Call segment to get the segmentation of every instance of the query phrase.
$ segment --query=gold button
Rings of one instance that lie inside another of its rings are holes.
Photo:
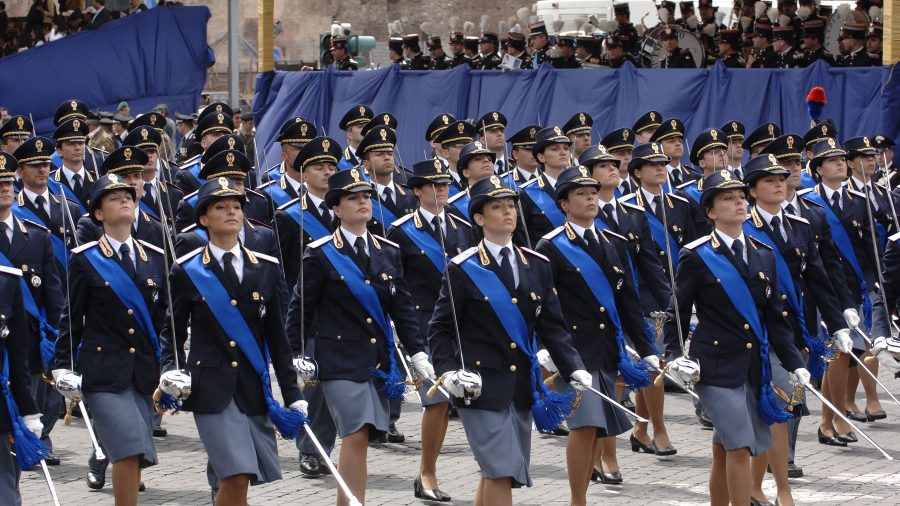
[[[101,352],[102,350],[102,348],[98,346],[96,349],[97,352]]]
[[[200,366],[201,365],[201,361],[199,359],[196,363],[197,366]]]
[[[104,286],[107,287],[109,286],[109,282],[104,282]]]
[[[605,324],[601,323],[600,325],[599,323],[599,327],[602,331],[602,329],[605,329]]]
[[[419,304],[418,306],[417,304],[415,307],[416,310],[419,310],[420,308]]]
[[[237,305],[237,301],[234,299],[233,299],[230,301],[232,306],[236,306]]]
[[[600,306],[602,307],[600,307],[600,312],[602,313],[606,311],[605,307]]]
[[[238,363],[236,361],[232,361],[231,363],[231,367],[233,368],[237,368],[238,367]]]
[[[513,349],[517,349],[517,344],[513,342],[510,343],[510,348]]]
[[[368,324],[372,324],[373,322],[372,318],[367,318],[366,321]]]
[[[513,304],[517,304],[518,300],[516,297],[513,297],[511,300],[511,301]]]
[[[134,354],[136,351],[134,347],[130,347],[132,348],[128,348],[130,349],[128,350],[130,354]]]
[[[133,333],[135,332],[133,328],[129,328],[128,330],[128,334],[131,335],[135,334]]]
[[[746,346],[747,349],[749,350],[753,348],[753,347],[752,343],[747,343]]]
[[[375,344],[377,343],[377,339],[375,338],[371,338],[370,341],[371,344]]]
[[[204,302],[206,301],[205,296],[201,296],[201,301],[205,301]]]
[[[229,346],[233,348],[236,347],[237,343],[236,342],[232,340],[233,341],[229,341]]]
[[[717,283],[721,284],[721,281],[718,277],[716,280]]]
[[[745,323],[743,326],[743,327],[745,330],[749,330],[750,327],[749,324]]]
[[[365,282],[366,285],[370,285],[371,284],[370,280],[366,279]]]
[[[782,294],[781,298],[782,300],[786,300],[787,298],[788,297],[784,294]]]
[[[133,315],[133,311],[132,309],[128,309],[127,312],[128,315]]]
[[[509,368],[509,369],[511,372],[515,372],[517,369],[518,368],[514,365],[511,365]]]
[[[715,346],[718,346],[719,342],[717,340],[713,342],[714,347]]]
[[[576,272],[580,273],[581,271],[581,269],[580,268],[576,268]]]
[[[480,366],[481,364],[480,360],[476,360],[475,363],[476,366]]]
[[[483,300],[486,301],[488,301],[488,297],[486,296],[484,296]]]
[[[788,311],[783,311],[782,314],[785,317],[789,316],[788,315]]]
[[[659,252],[660,256],[664,256],[665,255],[665,251],[660,250],[662,251]]]
[[[337,340],[341,340],[342,338],[343,337],[339,335],[337,336],[336,337]]]
[[[573,332],[575,330],[577,330],[577,326],[575,325],[573,325],[572,328]]]

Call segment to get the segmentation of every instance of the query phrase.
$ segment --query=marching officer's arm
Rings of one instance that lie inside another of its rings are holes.
[[[279,245],[280,254],[284,263],[285,273],[289,271],[287,263],[296,262],[296,259],[302,259],[303,251],[298,251],[303,239],[295,237],[299,232],[299,228],[295,229],[292,219],[283,211],[276,211],[272,220],[273,227],[277,232],[277,238]],[[297,279],[286,279],[289,286],[297,282]]]
[[[398,335],[408,355],[411,356],[424,351],[424,339],[421,335],[407,283],[405,281],[399,247],[390,251],[393,259],[392,264],[396,266],[396,274],[391,281],[394,289],[390,301],[389,313],[394,324]],[[384,245],[384,240],[381,247],[389,247]]]
[[[265,302],[266,311],[264,316],[263,329],[270,353],[270,357],[285,405],[288,406],[303,398],[297,383],[297,374],[292,363],[292,351],[285,332],[283,307],[285,307],[284,294],[281,289],[276,288],[272,293],[271,298]],[[270,269],[274,276],[281,277],[278,266],[273,264]],[[270,278],[266,277],[263,282],[271,282]]]
[[[818,250],[831,285],[838,298],[838,303],[840,308],[844,309],[857,307],[857,303],[853,299],[851,290],[845,289],[848,285],[844,275],[844,270],[840,254],[832,239],[830,226],[823,216],[822,221],[822,237],[817,239]]]
[[[454,318],[461,322],[467,318],[467,293],[469,293],[469,281],[462,268],[452,261],[448,266],[442,281],[442,285],[429,326],[429,334],[428,338],[435,373],[439,376],[444,373],[459,369],[459,361],[457,357],[458,349]]]
[[[614,240],[613,244],[623,265],[625,271],[621,290],[615,290],[616,307],[620,317],[624,333],[630,337],[640,357],[645,357],[658,354],[651,336],[647,332],[647,327],[643,318],[640,304],[636,302],[639,298],[634,276],[628,271],[627,252],[625,241],[618,242]],[[658,268],[657,272],[661,275],[662,269]],[[669,286],[664,280],[664,286]]]
[[[70,369],[74,351],[78,349],[83,336],[85,303],[87,298],[89,287],[89,274],[84,264],[84,256],[75,253],[71,258],[69,265],[69,277],[68,298],[60,317],[58,337],[56,343],[56,364],[55,369]]]
[[[640,220],[641,225],[638,250],[635,256],[635,267],[644,281],[644,287],[649,290],[660,307],[665,308],[669,304],[672,294],[669,280],[665,273],[661,258],[657,253],[657,246],[649,230],[649,224],[646,219]]]
[[[9,368],[8,385],[3,386],[10,388],[21,415],[25,416],[40,413],[31,392],[31,381],[28,360],[28,347],[29,333],[26,320],[27,316],[19,283],[15,280],[7,285],[15,288],[15,295],[12,302],[13,317],[5,322],[9,330],[9,334],[6,338],[7,342],[5,347],[8,359]]]
[[[168,308],[160,336],[161,354],[161,372],[166,372],[175,369],[176,359],[178,364],[185,364],[184,344],[188,336],[188,327],[190,315],[192,298],[196,292],[180,265],[174,264],[169,278],[172,301],[172,306]]]
[[[529,259],[535,263],[535,267],[541,277],[540,286],[550,288],[545,291],[545,297],[542,308],[535,323],[535,332],[541,343],[549,352],[562,377],[566,379],[570,378],[573,371],[586,369],[578,352],[574,347],[571,336],[566,329],[566,325],[553,281],[553,275],[548,261],[533,257]]]
[[[900,234],[891,237],[888,242],[883,261],[884,277],[884,296],[892,311],[897,305],[898,299],[900,299]]]
[[[810,294],[813,298],[814,304],[821,314],[823,320],[831,333],[846,327],[846,323],[842,315],[844,307],[839,306],[838,297],[829,278],[830,274],[826,269],[812,234],[811,230],[807,244],[806,263],[806,269],[804,274]]]
[[[319,304],[330,274],[333,268],[320,257],[317,250],[307,248],[303,258],[304,275],[296,284],[289,304],[286,323],[288,331],[288,339],[293,350],[297,353],[304,347],[301,339],[301,323],[303,340],[308,339],[314,315]],[[300,323],[301,304],[303,305],[304,319]]]
[[[762,322],[766,329],[770,345],[774,350],[781,362],[784,369],[791,372],[799,368],[806,368],[806,363],[795,344],[793,331],[785,316],[784,309],[784,301],[777,282],[777,273],[775,267],[774,253],[760,248],[759,252],[761,259],[770,266],[771,278],[769,282],[771,293],[766,300]]]
[[[180,232],[193,223],[193,208],[188,204],[186,200],[182,199],[177,206],[175,220],[176,231]]]
[[[701,287],[700,283],[705,276],[697,274],[705,271],[707,268],[697,254],[687,248],[682,248],[679,254],[678,267],[675,278],[675,288],[672,299],[668,306],[664,337],[666,356],[672,356],[670,350],[679,350],[675,355],[681,355],[678,343],[677,331],[674,318],[679,318],[682,332],[681,341],[686,343],[689,337],[692,306]],[[678,316],[674,314],[677,299]]]
[[[99,240],[102,234],[100,227],[89,218],[87,219],[82,219],[78,220],[75,235],[78,244],[85,244],[90,242]]]
[[[58,325],[65,301],[59,269],[53,250],[49,232],[43,236],[42,272],[41,285],[41,299],[46,312],[46,319],[49,325],[56,327]],[[34,282],[26,277],[26,282],[33,286]]]

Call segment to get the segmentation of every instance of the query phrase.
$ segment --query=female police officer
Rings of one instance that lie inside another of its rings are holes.
[[[429,343],[433,358],[463,422],[469,444],[481,468],[482,477],[477,487],[474,505],[512,505],[511,487],[531,484],[529,467],[532,414],[538,430],[553,430],[569,413],[574,395],[552,392],[543,385],[537,356],[538,346],[534,336],[538,335],[564,378],[572,380],[577,389],[592,383],[591,375],[586,371],[565,327],[548,259],[539,253],[512,245],[512,236],[517,224],[516,192],[503,186],[496,175],[475,183],[470,192],[469,213],[483,238],[479,244],[454,258],[443,278],[443,284],[430,325]]]

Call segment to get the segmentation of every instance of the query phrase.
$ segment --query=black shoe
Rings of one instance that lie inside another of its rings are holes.
[[[859,422],[866,422],[869,420],[867,416],[861,413],[848,411],[845,412],[846,417],[854,421]]]
[[[311,454],[300,454],[299,465],[301,473],[307,476],[315,477],[320,475],[320,466],[319,461],[315,455]]]
[[[600,481],[601,472],[596,469],[597,468],[592,468],[592,470],[591,481],[596,482]]]
[[[446,502],[451,500],[450,496],[438,489],[431,490],[423,488],[420,477],[417,477],[414,481],[414,497],[429,501]]]
[[[390,426],[387,435],[387,442],[394,443],[403,443],[405,440],[405,436],[401,433],[394,426]]]
[[[322,475],[328,475],[332,474],[330,469],[326,463],[324,459],[317,455],[316,458],[319,464],[319,474]]]
[[[635,437],[633,433],[632,433],[629,439],[631,446],[632,451],[638,453],[644,452],[642,453],[654,454],[655,451],[652,445],[647,445],[643,443]]]
[[[636,409],[635,405],[630,396],[624,398],[621,402],[622,405],[630,410],[634,411]]]
[[[663,448],[656,447],[655,438],[651,444],[652,448],[654,449],[654,453],[658,456],[668,456],[677,454],[677,449],[671,445],[667,447]]]
[[[835,431],[836,438],[840,441],[847,443],[855,443],[859,441],[852,430],[846,434],[841,434]]]
[[[564,437],[569,435],[570,431],[566,428],[562,426],[560,426],[552,430],[551,434],[555,436],[562,436]]]
[[[166,429],[162,427],[154,427],[153,430],[153,437],[158,437],[162,438],[167,436],[167,429]]]
[[[44,460],[47,466],[55,466],[60,465],[60,459],[54,454],[52,450],[48,450],[45,456]]]
[[[887,416],[886,412],[882,410],[874,412],[870,412],[866,408],[865,414],[868,421],[873,421],[878,420],[885,419]]]
[[[713,424],[706,410],[700,410],[697,414],[698,419],[701,425],[708,428],[714,428]]]
[[[819,427],[817,432],[818,438],[818,442],[821,444],[831,446],[844,447],[848,446],[846,442],[840,440],[833,435],[831,436],[825,435],[822,431],[821,427]],[[834,428],[831,432],[835,433]]]
[[[141,481],[139,485],[139,492],[144,492],[146,489],[146,487],[143,481]]]
[[[96,490],[99,490],[103,488],[105,484],[105,473],[89,470],[86,477],[86,481],[89,488]]]
[[[448,413],[449,419],[455,419],[459,418],[459,414],[456,408],[452,406],[451,406]]]
[[[751,506],[772,506],[772,503],[766,502],[761,501],[751,497]]]
[[[602,464],[601,469],[599,473],[599,479],[601,483],[614,485],[623,484],[623,478],[620,471],[609,473],[602,470]]]
[[[803,469],[795,464],[794,462],[788,462],[788,478],[799,478],[804,476]]]

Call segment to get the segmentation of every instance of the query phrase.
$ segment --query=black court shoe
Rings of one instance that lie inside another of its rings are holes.
[[[299,469],[303,475],[313,477],[320,475],[321,469],[320,463],[316,455],[310,454],[301,454],[299,461]]]
[[[840,447],[846,447],[847,443],[838,439],[833,435],[829,436],[823,433],[823,432],[820,426],[817,431],[818,438],[818,442],[824,445]],[[831,432],[835,433],[834,428]]]
[[[804,473],[802,468],[798,466],[793,462],[788,462],[788,478],[800,478],[804,476]]]
[[[851,431],[846,434],[841,434],[835,431],[835,435],[838,440],[847,443],[855,443],[859,441],[853,431]]]
[[[657,447],[654,439],[651,444],[652,448],[654,449],[654,453],[658,456],[669,456],[677,454],[677,450],[674,446],[670,446],[662,448]]]
[[[605,484],[618,485],[623,483],[623,479],[622,475],[620,471],[609,473],[602,470],[602,464],[601,469],[598,474],[600,482]]]
[[[103,488],[105,484],[105,473],[89,470],[86,477],[86,482],[88,487],[95,490],[99,490]]]
[[[868,422],[868,416],[857,412],[852,412],[846,409],[845,413],[846,417],[856,422]]]
[[[887,413],[883,410],[878,411],[874,412],[871,412],[866,409],[865,414],[868,421],[872,421],[879,420],[887,418]]]
[[[632,451],[638,453],[642,453],[655,454],[655,448],[651,445],[647,445],[643,443],[635,437],[633,433],[632,433],[629,439],[631,446]]]
[[[451,497],[439,489],[430,490],[424,488],[421,482],[421,478],[417,477],[414,481],[414,497],[430,501],[447,502],[451,500]]]

